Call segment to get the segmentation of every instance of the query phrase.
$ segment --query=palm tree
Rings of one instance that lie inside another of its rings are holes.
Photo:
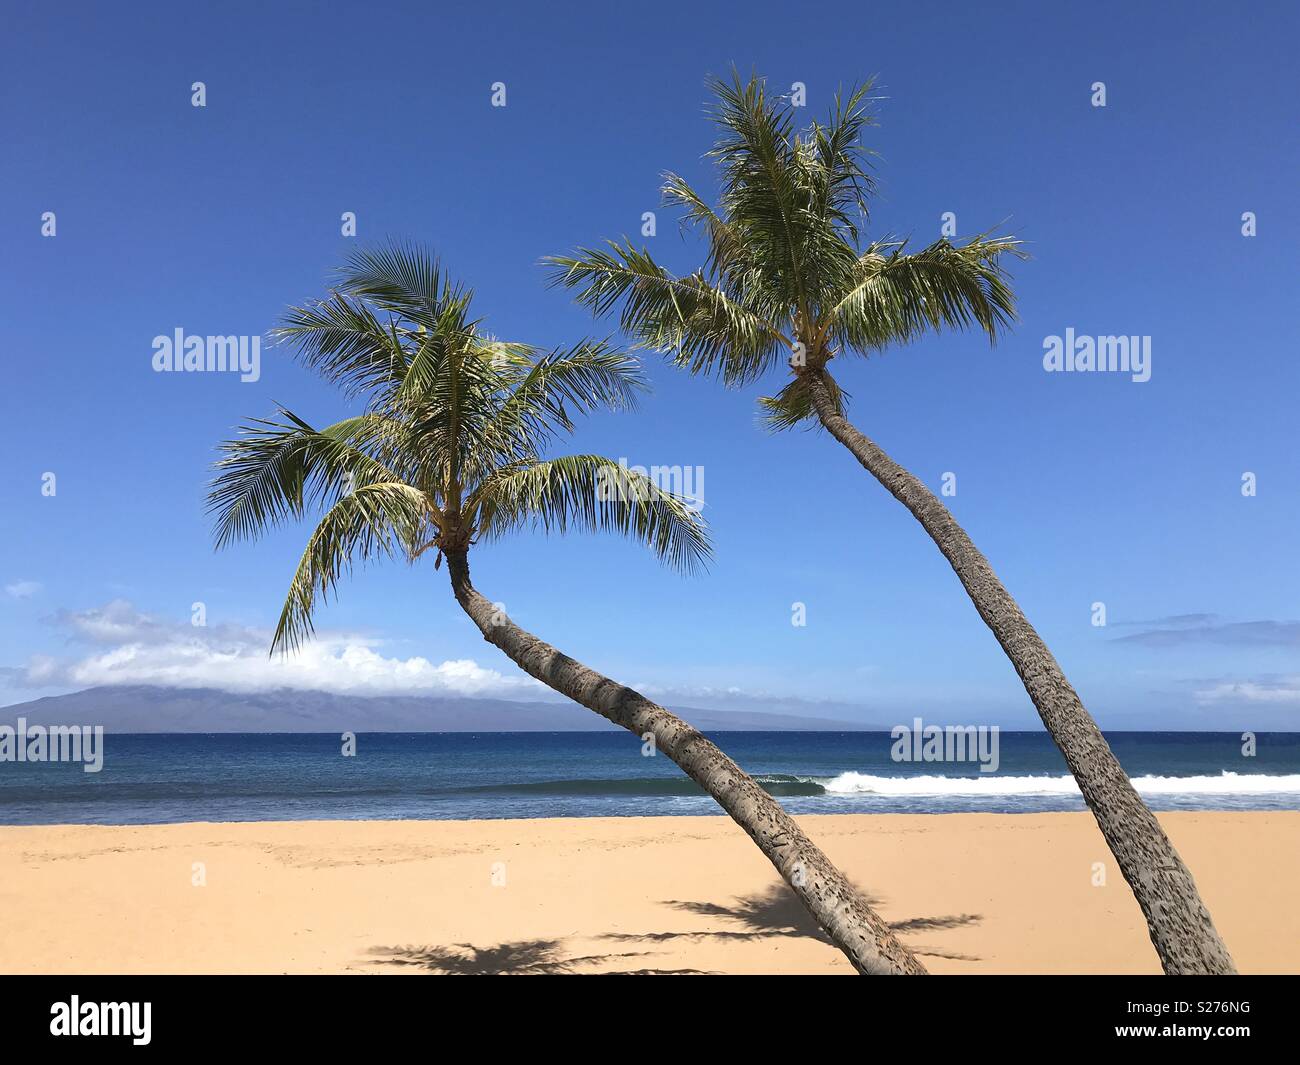
[[[992,340],[1016,318],[1005,262],[1020,253],[1018,240],[985,234],[958,245],[944,239],[909,253],[905,241],[886,238],[864,242],[859,233],[874,186],[859,139],[869,123],[869,83],[837,98],[828,120],[798,131],[789,99],[769,97],[761,79],[733,75],[731,81],[713,81],[719,138],[709,155],[720,169],[721,192],[716,208],[676,174],[665,175],[664,202],[683,211],[683,225],[702,231],[708,246],[703,267],[683,277],[670,273],[626,239],[548,259],[554,284],[568,286],[598,317],[619,308],[623,331],[694,373],[717,375],[729,386],[744,386],[784,363],[790,378],[776,396],[759,400],[771,429],[820,424],[917,519],[942,552],[1012,663],[1077,782],[1146,917],[1152,941],[1167,973],[1233,972],[1232,962],[1183,862],[1131,783],[1051,653],[974,544],[934,493],[845,418],[845,396],[830,371],[831,360],[913,340],[931,330],[977,326]]]
[[[573,415],[598,408],[628,409],[644,386],[636,359],[596,341],[549,353],[492,339],[470,315],[471,294],[447,278],[434,258],[419,249],[395,245],[353,254],[327,299],[289,310],[277,336],[293,345],[302,360],[353,399],[366,399],[364,413],[319,430],[288,410],[244,425],[240,437],[224,443],[210,497],[218,547],[258,535],[280,522],[323,510],[293,576],[271,647],[290,651],[311,634],[314,611],[355,563],[388,556],[415,560],[434,550],[436,570],[445,556],[453,595],[486,638],[533,678],[656,746],[711,795],[757,844],[828,934],[861,973],[924,973],[924,969],[863,898],[767,792],[700,732],[660,705],[587,667],[518,626],[471,583],[468,556],[473,545],[525,529],[616,531],[643,542],[669,565],[688,572],[706,560],[710,549],[705,528],[687,503],[626,466],[595,455],[540,458],[550,440],[573,429]]]

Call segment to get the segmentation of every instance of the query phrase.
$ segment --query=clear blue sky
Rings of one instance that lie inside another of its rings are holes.
[[[477,307],[498,335],[548,346],[607,329],[545,284],[539,257],[638,229],[668,168],[710,190],[705,78],[736,66],[764,73],[777,88],[806,82],[809,116],[823,113],[837,85],[879,74],[881,183],[872,231],[934,239],[948,210],[964,236],[1001,222],[1028,241],[1034,259],[1015,268],[1022,322],[996,349],[974,335],[949,335],[839,369],[859,425],[930,485],[956,472],[955,512],[1052,647],[1093,712],[1108,727],[1294,728],[1300,717],[1297,394],[1294,48],[1299,27],[1294,4],[706,4],[210,4],[12,5],[0,49],[4,151],[0,168],[1,318],[5,373],[0,525],[0,703],[86,686],[87,677],[184,679],[187,655],[213,666],[226,639],[240,669],[254,630],[272,624],[306,530],[214,555],[202,502],[214,447],[242,417],[266,415],[277,401],[320,423],[345,413],[340,399],[283,355],[265,351],[260,382],[151,372],[155,334],[263,334],[286,304],[323,293],[326,276],[355,242],[340,236],[340,213],[356,211],[360,242],[398,235],[429,243],[477,293]],[[593,418],[570,445],[644,463],[701,465],[718,558],[709,575],[687,581],[622,541],[522,539],[476,552],[475,581],[520,621],[580,659],[675,703],[1033,725],[1037,719],[1010,666],[920,526],[825,435],[767,436],[755,426],[754,396],[681,375],[649,356],[654,392],[637,414]],[[414,656],[515,675],[451,602],[443,572],[395,565],[359,574],[319,620],[343,655],[357,636],[381,676]],[[1152,336],[1153,379],[1044,373],[1042,339],[1065,331]],[[693,267],[700,254],[661,210],[652,250],[675,269]],[[188,625],[193,602],[206,603],[209,633]],[[807,604],[807,628],[790,625],[792,602]],[[489,106],[495,81],[507,83],[507,107]],[[207,107],[191,107],[192,82],[206,83]],[[57,213],[57,237],[41,237],[44,211]],[[1258,236],[1241,235],[1242,212],[1256,212]],[[1258,495],[1241,496],[1242,472],[1258,475]],[[1093,82],[1106,83],[1107,107],[1090,106]],[[1091,625],[1093,602],[1106,603],[1108,626]],[[44,472],[57,473],[57,496],[41,496]]]

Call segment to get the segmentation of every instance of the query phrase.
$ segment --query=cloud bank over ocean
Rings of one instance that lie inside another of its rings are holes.
[[[435,662],[423,656],[401,657],[383,654],[384,640],[353,633],[320,631],[294,655],[268,655],[272,635],[268,630],[231,624],[201,626],[146,614],[120,598],[95,609],[58,612],[52,620],[78,652],[68,656],[34,656],[26,665],[9,671],[16,686],[37,689],[67,689],[114,685],[148,685],[181,688],[213,688],[240,693],[285,689],[353,695],[445,695],[537,699],[546,689],[524,674],[499,672],[467,658]]]

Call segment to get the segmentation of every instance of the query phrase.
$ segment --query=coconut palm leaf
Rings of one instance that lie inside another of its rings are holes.
[[[241,427],[241,437],[221,445],[222,457],[216,464],[218,475],[209,498],[209,509],[217,515],[217,545],[223,547],[236,540],[251,539],[288,518],[300,518],[309,506],[327,504],[360,484],[393,479],[393,472],[366,450],[387,439],[392,428],[380,417],[371,415],[348,419],[318,431],[289,411],[281,408],[279,421],[252,419]]]
[[[694,572],[706,565],[711,549],[707,531],[692,502],[661,487],[645,475],[598,455],[571,455],[545,461],[522,462],[485,481],[471,499],[477,517],[476,526],[481,536],[493,540],[527,527],[561,533],[574,529],[591,532],[615,532],[651,546],[660,559],[678,571]]]
[[[728,379],[743,380],[751,376],[750,367],[765,363],[790,346],[778,323],[763,316],[764,308],[747,306],[707,280],[702,272],[679,279],[657,265],[647,251],[610,241],[607,250],[579,249],[572,256],[554,256],[545,261],[554,268],[549,283],[575,289],[577,302],[590,307],[596,315],[603,315],[622,302],[620,326],[646,347],[671,353],[677,362],[696,371],[721,369]]]
[[[272,642],[272,650],[295,650],[313,631],[313,614],[318,600],[326,600],[342,575],[351,571],[354,565],[377,557],[410,557],[415,553],[429,519],[425,496],[417,489],[398,481],[365,485],[338,499],[326,512],[311,535],[290,584]]]

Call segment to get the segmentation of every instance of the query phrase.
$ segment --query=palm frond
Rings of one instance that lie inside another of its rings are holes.
[[[347,294],[365,300],[395,316],[431,331],[439,329],[450,331],[453,323],[463,331],[469,328],[468,314],[473,295],[468,289],[452,281],[442,269],[437,257],[415,244],[391,239],[383,245],[358,248],[349,254],[345,267],[339,273],[339,289]]]
[[[773,432],[780,432],[800,426],[816,427],[819,423],[813,421],[816,413],[812,400],[808,379],[805,375],[801,375],[788,382],[775,397],[759,397],[762,426]],[[837,411],[843,414],[847,403],[848,395],[830,375],[824,375],[824,381],[831,394]]]
[[[979,327],[992,339],[1016,319],[1015,303],[1004,261],[1008,257],[1021,255],[1017,239],[979,237],[959,247],[944,238],[910,255],[901,242],[877,242],[868,247],[857,263],[854,282],[829,311],[827,324],[831,334],[845,346],[862,351],[913,338],[928,329]]]
[[[806,203],[796,180],[793,108],[787,99],[768,97],[764,80],[754,77],[744,81],[734,68],[730,80],[715,78],[709,84],[717,100],[710,114],[720,133],[708,156],[717,162],[722,172],[721,212],[767,265],[767,284],[779,286],[781,298],[787,306],[808,309],[812,295],[805,284],[803,255],[807,228],[819,222],[803,209]]]
[[[572,256],[553,256],[544,261],[552,267],[549,284],[575,289],[577,302],[590,307],[600,317],[621,303],[620,325],[646,347],[670,353],[676,362],[695,371],[716,372],[734,384],[747,380],[791,345],[777,325],[734,299],[699,273],[682,278],[672,276],[655,262],[647,251],[610,241],[607,250],[580,248]]]
[[[393,479],[393,473],[367,450],[391,436],[392,427],[376,416],[355,417],[318,431],[288,410],[280,409],[280,420],[253,419],[241,427],[241,436],[223,444],[208,498],[208,511],[217,517],[216,542],[219,549],[237,540],[250,539],[288,518],[300,518],[309,506],[327,503],[361,484]]]
[[[323,300],[309,305],[291,307],[281,319],[281,324],[271,332],[274,339],[292,344],[303,363],[340,388],[351,398],[400,383],[410,360],[404,333],[398,331],[393,323],[381,323],[365,303],[336,293]]]
[[[584,340],[566,350],[558,349],[514,367],[516,374],[504,374],[508,388],[493,422],[503,433],[518,434],[532,451],[559,432],[571,432],[574,427],[570,412],[584,413],[600,409],[616,411],[635,409],[638,394],[649,389],[636,358],[611,346],[607,341]]]
[[[824,215],[844,228],[851,242],[856,244],[859,236],[858,219],[870,220],[869,199],[877,190],[876,182],[866,163],[877,154],[861,145],[862,129],[877,124],[869,107],[874,78],[846,92],[837,91],[832,114],[827,124],[814,123],[808,138],[814,149],[813,155],[819,168],[811,210],[816,215]]]
[[[680,223],[683,228],[696,228],[703,231],[708,241],[708,255],[704,272],[711,281],[718,282],[725,291],[738,291],[751,279],[761,273],[742,234],[737,227],[722,218],[684,178],[670,171],[664,175],[662,198],[665,206],[682,208],[683,213]]]
[[[531,524],[548,532],[564,532],[572,528],[595,532],[618,532],[650,547],[660,559],[679,571],[692,572],[706,564],[711,552],[707,528],[695,509],[699,504],[654,483],[648,476],[597,455],[573,455],[542,461],[521,462],[501,471],[481,486],[474,501],[480,535],[493,540]]]
[[[401,482],[382,482],[363,486],[337,500],[322,518],[310,538],[291,581],[272,642],[272,652],[295,650],[313,631],[313,616],[318,600],[325,601],[341,579],[357,564],[377,557],[409,557],[414,554],[427,519],[424,494]]]

